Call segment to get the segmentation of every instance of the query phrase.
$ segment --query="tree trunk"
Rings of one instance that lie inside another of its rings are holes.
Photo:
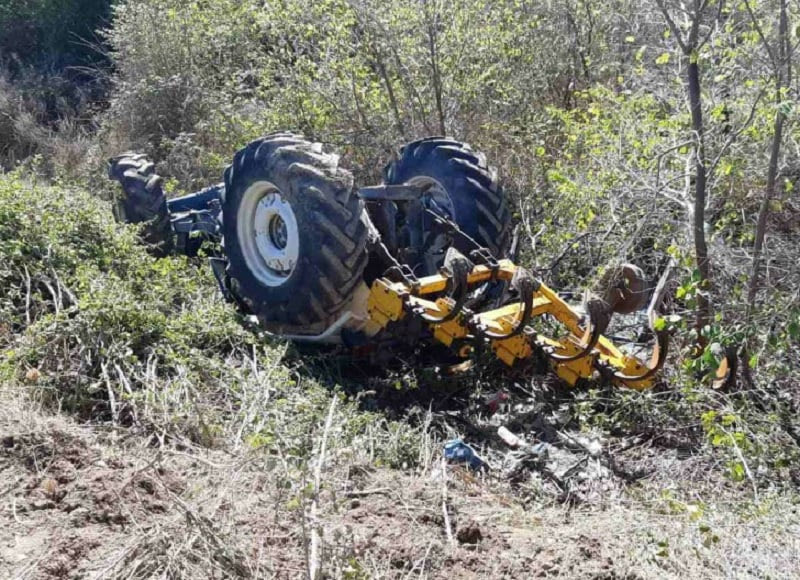
[[[753,260],[751,276],[748,294],[748,311],[752,311],[760,284],[760,274],[763,255],[763,248],[766,232],[771,202],[776,193],[778,162],[781,148],[783,128],[785,116],[780,108],[776,114],[774,125],[774,132],[768,169],[767,180],[764,196],[760,205],[756,229],[756,233],[753,252]]]
[[[441,136],[446,136],[445,118],[444,113],[442,99],[442,90],[441,81],[437,59],[435,39],[435,31],[431,31],[429,38],[432,66],[433,84],[435,100],[437,111],[439,132]]]
[[[781,0],[781,6],[778,45],[779,62],[775,63],[776,92],[775,96],[778,107],[775,115],[774,128],[765,192],[759,210],[753,252],[752,268],[747,301],[747,322],[749,323],[760,284],[761,269],[763,258],[763,249],[771,203],[776,194],[778,173],[778,168],[785,118],[785,113],[780,104],[783,94],[783,88],[789,81],[791,73],[791,64],[787,47],[788,15],[786,0]],[[783,69],[785,65],[786,74]]]
[[[396,129],[404,141],[407,139],[405,129],[399,109],[392,82],[384,62],[383,57],[377,47],[373,46],[372,48],[376,64],[382,79],[384,82],[392,111],[394,116]]]
[[[438,60],[437,47],[437,39],[439,23],[438,20],[439,16],[437,6],[433,6],[430,13],[427,15],[428,21],[428,42],[429,54],[431,65],[432,80],[438,124],[438,129],[441,136],[446,136],[445,116],[443,107],[442,88],[441,78]]]
[[[705,231],[705,212],[707,192],[707,179],[706,154],[704,140],[704,126],[702,112],[702,101],[699,68],[696,54],[689,54],[690,61],[687,72],[687,82],[694,137],[695,172],[695,194],[693,214],[693,232],[695,251],[695,256],[700,277],[696,314],[695,327],[698,337],[698,347],[705,347],[705,340],[702,336],[703,329],[709,324],[711,317],[711,305],[708,297],[711,285],[710,270],[710,263]]]
[[[693,12],[686,12],[685,8],[680,9],[692,18],[689,32],[685,37],[671,15],[664,0],[655,0],[684,56],[689,59],[686,82],[692,122],[694,165],[695,194],[693,208],[692,231],[695,249],[695,258],[699,275],[698,291],[696,297],[695,328],[697,335],[695,354],[700,355],[708,342],[702,333],[711,320],[711,302],[709,298],[711,289],[711,270],[705,231],[705,211],[708,193],[707,188],[708,173],[704,135],[704,124],[702,112],[702,97],[699,64],[699,51],[710,38],[711,32],[704,39],[700,38],[701,22],[704,12],[709,6],[708,0],[693,0]],[[722,7],[720,3],[718,7],[718,18]]]

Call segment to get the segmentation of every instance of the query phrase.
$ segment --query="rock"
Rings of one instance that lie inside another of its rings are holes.
[[[75,524],[85,522],[90,518],[90,510],[86,507],[78,507],[70,512],[70,520]]]
[[[42,510],[53,509],[56,503],[49,499],[44,499],[42,500],[36,500],[30,503],[30,508],[33,510]]]
[[[470,544],[474,545],[479,543],[483,538],[481,530],[478,524],[473,521],[471,521],[457,530],[456,537],[459,543],[464,544]]]

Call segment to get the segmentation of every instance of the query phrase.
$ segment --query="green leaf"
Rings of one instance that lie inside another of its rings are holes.
[[[667,323],[666,319],[662,317],[658,317],[654,322],[653,324],[654,330],[659,331],[661,331],[665,329],[667,325]]]
[[[666,52],[665,52],[655,59],[655,64],[660,65],[664,65],[670,62],[670,54]]]
[[[743,481],[745,478],[746,473],[744,467],[742,463],[737,461],[738,462],[731,462],[729,466],[729,471],[731,479],[738,482]]]

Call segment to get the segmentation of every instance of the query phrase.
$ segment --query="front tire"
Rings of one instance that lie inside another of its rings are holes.
[[[109,160],[109,178],[119,181],[123,191],[123,197],[117,200],[113,208],[115,219],[120,223],[143,224],[142,237],[146,243],[152,244],[158,253],[167,253],[172,247],[172,232],[166,197],[162,188],[163,179],[155,172],[155,165],[145,155],[129,152]]]
[[[353,179],[350,173],[338,166],[338,156],[323,153],[321,144],[308,142],[300,136],[289,133],[277,133],[255,141],[239,151],[225,173],[225,191],[222,207],[223,248],[228,260],[227,273],[229,289],[250,314],[255,314],[266,329],[276,334],[315,335],[322,333],[347,309],[360,282],[367,259],[367,227],[362,218],[363,206],[353,189]]]

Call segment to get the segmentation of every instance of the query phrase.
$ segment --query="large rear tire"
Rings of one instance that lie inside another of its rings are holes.
[[[239,151],[225,173],[225,189],[222,206],[222,230],[224,251],[228,260],[227,277],[230,291],[249,313],[256,315],[267,330],[282,335],[317,335],[329,328],[348,307],[359,284],[367,259],[367,226],[362,218],[363,204],[354,191],[352,174],[338,166],[338,156],[324,153],[321,144],[308,142],[300,136],[289,133],[276,133],[255,141]]]
[[[123,192],[122,198],[117,200],[113,208],[115,219],[121,223],[143,224],[142,235],[144,241],[154,246],[159,253],[166,253],[171,247],[173,239],[166,197],[162,188],[163,179],[155,173],[155,165],[145,155],[128,152],[109,160],[109,177],[120,182]]]
[[[384,182],[390,185],[407,184],[428,185],[434,200],[464,232],[499,258],[505,257],[510,242],[511,228],[511,215],[507,201],[494,169],[488,166],[484,155],[475,151],[467,144],[439,137],[432,137],[409,143],[401,148],[399,157],[387,165],[384,171]]]

